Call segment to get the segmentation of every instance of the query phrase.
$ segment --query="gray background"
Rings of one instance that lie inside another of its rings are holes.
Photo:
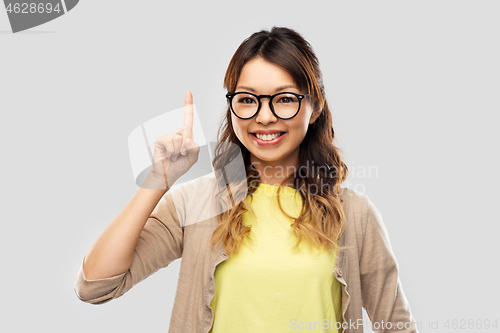
[[[262,1],[139,2],[117,1],[82,1],[68,14],[28,31],[12,35],[5,10],[0,9],[0,90],[2,171],[1,194],[2,243],[1,248],[3,310],[0,331],[10,326],[9,332],[137,332],[166,332],[170,317],[180,261],[152,275],[120,298],[98,307],[78,301],[72,286],[86,250],[136,192],[126,143],[129,133],[143,122],[169,110],[182,107],[185,90],[192,90],[205,133],[213,140],[225,103],[222,80],[229,61],[239,44],[253,32],[276,25],[294,28],[311,43],[319,58],[339,144],[352,171],[348,185],[367,194],[382,213],[400,268],[400,277],[416,320],[423,323],[423,332],[453,332],[442,327],[447,319],[500,319],[497,255],[499,182],[498,131],[500,59],[498,1],[295,1],[279,2]],[[363,176],[358,173],[372,165],[379,173]],[[428,322],[438,320],[440,329],[428,329]]]

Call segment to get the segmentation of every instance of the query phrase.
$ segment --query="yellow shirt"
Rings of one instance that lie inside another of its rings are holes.
[[[341,332],[335,328],[342,322],[341,311],[341,286],[333,274],[336,251],[320,251],[316,247],[310,248],[307,240],[302,240],[297,250],[291,251],[297,240],[290,225],[294,220],[287,217],[280,211],[276,195],[279,186],[260,184],[252,197],[247,197],[256,215],[246,212],[243,216],[243,224],[252,226],[250,237],[252,241],[245,239],[238,253],[230,256],[217,266],[214,274],[215,284],[215,295],[211,302],[214,313],[214,322],[210,332],[215,333],[296,332],[304,329],[308,332]],[[302,201],[300,194],[290,187],[283,187],[280,193],[280,201],[284,210],[291,216],[297,217],[300,212]]]

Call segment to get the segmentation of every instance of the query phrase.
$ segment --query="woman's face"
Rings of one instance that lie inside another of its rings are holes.
[[[294,118],[286,120],[278,119],[271,111],[268,98],[263,98],[261,108],[258,114],[253,118],[244,120],[237,117],[231,112],[232,124],[236,135],[241,142],[251,153],[250,159],[252,163],[258,162],[267,165],[297,166],[299,149],[300,145],[306,134],[309,124],[314,122],[310,100],[307,96],[302,101],[300,110]],[[242,69],[235,92],[251,92],[258,95],[273,95],[279,92],[292,92],[300,94],[307,93],[299,90],[291,76],[284,69],[266,61],[261,57],[256,57],[247,62]],[[256,134],[271,134],[274,133],[283,133],[279,138],[266,142],[258,138]]]

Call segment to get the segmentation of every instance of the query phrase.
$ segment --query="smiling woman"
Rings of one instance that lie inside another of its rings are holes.
[[[341,186],[347,176],[347,167],[334,144],[334,130],[318,60],[308,42],[293,29],[274,27],[269,31],[263,30],[253,34],[243,42],[232,57],[224,79],[228,104],[224,114],[212,163],[216,171],[214,176],[201,178],[171,188],[172,184],[196,163],[199,149],[192,139],[192,96],[186,92],[184,126],[177,131],[158,138],[155,143],[154,164],[148,180],[161,186],[141,189],[98,239],[84,259],[74,288],[80,299],[93,304],[100,304],[121,296],[134,285],[182,256],[178,287],[171,319],[169,332],[239,333],[262,332],[294,332],[298,327],[320,332],[363,333],[362,310],[364,306],[374,326],[383,322],[386,328],[398,328],[399,332],[416,333],[415,322],[400,282],[397,263],[380,213],[366,195]],[[230,168],[237,152],[243,158],[245,175],[241,177],[230,173],[244,173],[240,168]],[[211,209],[222,213],[200,222],[194,216]]]
[[[221,244],[230,256],[215,268],[215,294],[211,303],[215,315],[212,332],[283,332],[297,328],[290,323],[285,330],[283,323],[292,320],[321,324],[314,331],[337,332],[348,327],[350,332],[362,332],[361,304],[365,306],[372,320],[414,322],[398,279],[395,261],[387,239],[363,232],[379,232],[385,228],[380,218],[376,218],[373,227],[355,227],[360,221],[353,215],[350,197],[360,195],[340,186],[347,176],[347,168],[334,144],[334,133],[331,113],[327,102],[318,60],[308,42],[292,29],[275,27],[270,31],[256,32],[242,43],[231,60],[226,73],[224,84],[227,91],[228,105],[218,138],[219,146],[215,149],[219,159],[213,160],[216,171],[226,164],[228,159],[223,148],[226,141],[240,146],[246,167],[247,182],[242,184],[229,184],[228,189],[236,198],[248,194],[237,206],[225,199],[223,190],[215,196],[222,207],[211,241],[212,247]],[[358,240],[375,238],[372,245],[365,244],[365,256],[384,252],[376,268],[368,268],[356,248],[364,243]],[[375,208],[365,196],[356,209]],[[374,276],[362,274],[370,271],[377,272]],[[381,268],[389,262],[390,271]],[[323,319],[335,325],[322,325]],[[303,247],[303,240],[307,240],[308,250]],[[368,250],[374,243],[378,249]],[[287,232],[278,229],[288,226]],[[413,327],[406,332],[417,332]],[[288,195],[291,188],[295,196]],[[365,297],[361,301],[361,288]],[[380,280],[370,282],[375,277]]]

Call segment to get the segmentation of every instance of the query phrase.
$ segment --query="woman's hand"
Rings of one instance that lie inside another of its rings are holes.
[[[150,176],[157,180],[163,179],[163,188],[170,188],[174,182],[189,170],[197,161],[200,148],[193,140],[193,98],[190,92],[186,91],[185,96],[184,115],[183,126],[179,129],[171,133],[167,133],[155,139],[154,145],[153,162],[152,168],[150,172]]]

